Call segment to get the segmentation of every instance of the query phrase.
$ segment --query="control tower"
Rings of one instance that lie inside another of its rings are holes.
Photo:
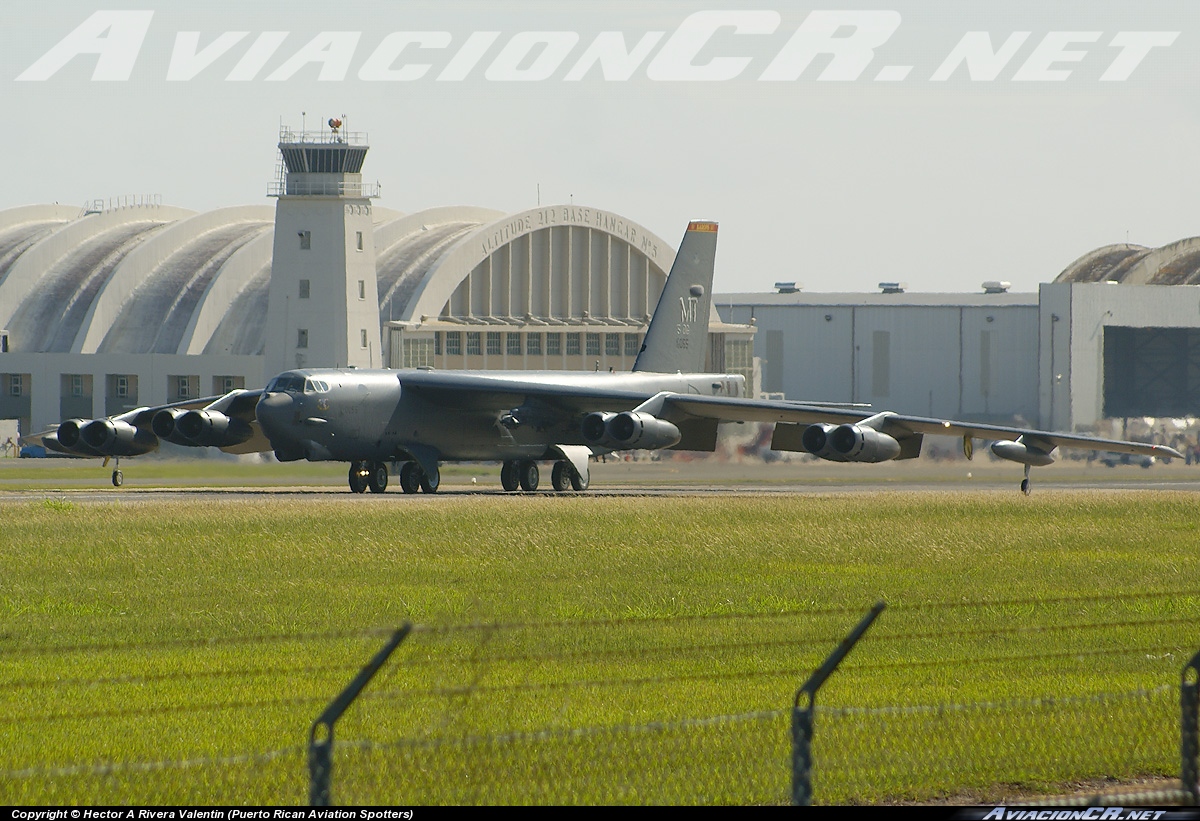
[[[365,133],[344,131],[341,119],[329,119],[328,129],[315,132],[282,128],[278,145],[282,161],[277,179],[270,187],[269,196],[277,197],[274,240],[264,354],[264,380],[291,368],[318,367],[381,367],[380,326],[371,198],[378,197],[378,185],[362,183],[361,170],[369,147]]]

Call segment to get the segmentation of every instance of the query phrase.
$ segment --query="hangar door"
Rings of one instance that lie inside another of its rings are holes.
[[[1105,417],[1150,416],[1186,417],[1200,415],[1200,330],[1183,328],[1138,328],[1109,326],[1104,329],[1104,413]]]

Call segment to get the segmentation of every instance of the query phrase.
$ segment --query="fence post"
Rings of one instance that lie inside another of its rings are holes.
[[[1190,796],[1190,806],[1200,806],[1200,721],[1200,658],[1200,651],[1185,666],[1181,674],[1180,704],[1181,708],[1181,780],[1183,790]]]
[[[885,607],[885,602],[877,603],[825,661],[796,692],[792,717],[792,758],[793,782],[792,786],[793,804],[799,806],[810,806],[812,801],[811,771],[812,767],[811,745],[813,733],[813,714],[816,693],[858,641]],[[807,694],[807,706],[800,707],[801,698]]]
[[[359,694],[392,653],[413,629],[411,623],[407,623],[394,633],[387,643],[362,669],[350,683],[326,708],[314,722],[310,730],[308,758],[310,777],[310,806],[330,806],[333,736],[333,725]]]

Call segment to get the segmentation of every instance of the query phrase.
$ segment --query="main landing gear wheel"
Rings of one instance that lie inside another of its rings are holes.
[[[352,492],[357,493],[364,493],[367,487],[368,481],[368,477],[365,465],[361,462],[352,462],[349,470],[348,479],[349,486]]]
[[[389,474],[386,462],[375,462],[370,467],[370,472],[367,479],[369,489],[374,493],[384,493],[388,485]]]
[[[420,489],[425,493],[436,493],[440,485],[440,472],[439,467],[435,466],[431,475],[423,470],[419,471],[420,477],[419,481]]]
[[[1031,483],[1029,476],[1030,472],[1030,468],[1027,464],[1025,467],[1025,477],[1022,481],[1020,487],[1021,491],[1024,495],[1029,496],[1032,490]]]
[[[540,472],[537,463],[531,460],[524,460],[519,463],[518,475],[520,487],[526,491],[533,491],[537,490],[539,484]]]
[[[512,460],[503,462],[500,474],[501,485],[504,491],[514,491],[518,489],[519,485],[519,462]]]
[[[563,492],[567,490],[571,487],[571,474],[573,471],[573,467],[568,461],[562,460],[555,463],[552,470],[551,483],[554,490],[558,492]]]
[[[556,462],[552,470],[552,485],[555,491],[564,492],[569,489],[580,491],[586,490],[589,485],[589,474],[586,473],[582,476],[577,472],[573,464],[567,460],[561,460]]]
[[[422,471],[417,463],[412,461],[405,462],[400,472],[400,485],[404,493],[411,494],[418,492],[421,486]]]

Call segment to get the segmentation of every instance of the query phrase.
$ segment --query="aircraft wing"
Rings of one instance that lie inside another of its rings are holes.
[[[805,425],[865,425],[902,443],[900,458],[919,455],[920,437],[926,434],[991,440],[1018,441],[1037,451],[1048,453],[1057,447],[1063,447],[1177,458],[1184,458],[1180,452],[1166,446],[1065,433],[866,410],[860,406],[823,404],[676,393],[664,393],[643,402],[646,394],[622,389],[608,390],[593,382],[576,386],[530,380],[523,381],[441,371],[424,371],[404,376],[404,390],[416,391],[435,403],[459,407],[514,407],[532,399],[565,412],[592,412],[628,408],[631,402],[663,419],[676,423],[699,422],[760,422],[777,424],[776,449],[805,450],[791,445],[797,443]]]
[[[1083,435],[907,415],[888,412],[871,414],[850,408],[837,408],[776,400],[764,400],[672,394],[662,398],[662,417],[673,421],[676,416],[710,419],[720,422],[768,422],[786,425],[841,424],[862,425],[902,442],[925,434],[1020,442],[1045,454],[1057,447],[1077,448],[1183,459],[1184,455],[1169,446],[1100,438]]]

